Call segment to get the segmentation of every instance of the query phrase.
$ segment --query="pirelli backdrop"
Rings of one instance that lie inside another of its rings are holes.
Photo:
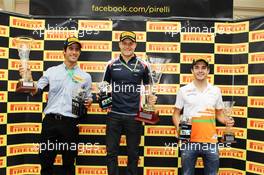
[[[64,39],[71,35],[78,36],[82,43],[83,47],[79,62],[80,69],[90,73],[94,83],[101,81],[103,72],[107,61],[118,56],[118,35],[125,30],[132,30],[136,32],[138,44],[136,54],[144,59],[148,56],[164,58],[169,60],[164,71],[158,91],[158,102],[157,106],[161,115],[161,121],[156,125],[145,125],[141,138],[139,167],[141,175],[176,175],[181,172],[180,153],[175,141],[175,130],[171,120],[172,110],[178,88],[188,83],[193,79],[190,73],[191,59],[198,57],[204,57],[210,60],[211,65],[210,82],[220,87],[224,100],[234,99],[236,102],[232,115],[236,121],[235,132],[237,143],[232,145],[232,148],[224,148],[220,150],[221,162],[220,175],[243,175],[264,174],[264,76],[264,17],[245,21],[222,21],[182,20],[160,21],[92,20],[86,19],[38,18],[15,16],[8,14],[0,13],[0,147],[0,175],[6,175],[39,174],[40,168],[38,157],[38,146],[43,110],[46,105],[47,91],[41,96],[32,97],[28,95],[15,93],[16,82],[19,78],[18,69],[19,60],[17,51],[14,46],[14,37],[24,35],[30,36],[35,39],[30,56],[30,66],[36,81],[46,69],[63,61],[62,48]],[[89,111],[89,115],[81,122],[80,129],[81,145],[76,162],[76,171],[78,175],[106,175],[105,157],[106,153],[105,142],[105,126],[106,112],[101,110],[96,102]],[[124,174],[127,159],[126,154],[126,139],[122,136],[121,143],[119,161],[121,168],[121,174]],[[197,162],[197,174],[202,174],[203,163],[200,158]],[[218,134],[221,138],[224,127],[218,124]],[[57,156],[55,164],[61,166],[61,156]]]

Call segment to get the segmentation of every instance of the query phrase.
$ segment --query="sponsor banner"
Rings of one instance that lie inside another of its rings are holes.
[[[246,128],[242,128],[232,127],[231,131],[232,130],[235,134],[235,137],[238,138],[243,139],[247,139],[247,130]],[[221,136],[223,135],[226,128],[227,127],[217,127],[217,128],[216,130],[219,137],[223,137]]]
[[[245,171],[235,169],[231,168],[220,168],[219,170],[219,174],[217,175],[246,175]]]
[[[181,33],[181,43],[212,43],[216,42],[214,40],[215,37],[213,33]]]
[[[0,80],[8,80],[8,70],[0,69]]]
[[[56,159],[55,157],[54,165],[62,165],[62,155],[61,154],[57,154]]]
[[[49,50],[45,50],[44,53],[44,61],[63,61],[64,59],[63,51],[57,51]]]
[[[222,148],[219,150],[219,154],[221,158],[229,158],[242,160],[246,160],[246,150],[234,148]]]
[[[0,113],[0,124],[6,124],[7,122],[7,114],[5,113]]]
[[[7,174],[10,175],[33,175],[40,174],[40,165],[36,164],[22,164],[24,165],[8,166],[7,169]]]
[[[44,40],[61,40],[65,41],[67,37],[68,38],[71,37],[78,36],[78,31],[76,30],[68,30],[67,28],[63,29],[59,28],[55,28],[52,30],[45,30],[44,36]]]
[[[174,109],[174,105],[155,105],[156,109],[159,111],[159,115],[162,116],[166,115],[169,116],[167,115],[171,116],[173,113]]]
[[[249,42],[259,42],[264,41],[264,30],[256,30],[258,31],[253,31],[249,32]]]
[[[107,114],[107,111],[105,110],[103,110],[100,108],[98,103],[94,103],[89,107],[88,112],[90,114]]]
[[[39,149],[39,145],[37,144],[17,144],[15,145],[7,145],[7,156],[23,155],[26,154],[38,154]]]
[[[229,44],[215,43],[215,52],[213,53],[218,54],[247,54],[249,51],[248,47],[248,43],[231,44]]]
[[[42,111],[42,102],[9,102],[8,105],[8,113],[41,113]]]
[[[178,168],[173,167],[169,168],[163,167],[144,167],[144,175],[174,175],[178,174]]]
[[[107,167],[105,166],[78,166],[77,164],[76,169],[76,174],[81,175],[105,175],[109,174],[107,172]]]
[[[30,60],[29,62],[28,60],[29,69],[30,67],[31,71],[43,71],[43,61],[35,61]],[[17,71],[19,70],[20,60],[16,59],[9,59],[8,62],[9,62],[8,65],[8,69],[11,70],[17,70]]]
[[[259,163],[248,161],[246,163],[246,171],[249,172],[257,174],[262,175],[264,174],[264,165]]]
[[[165,63],[167,64],[162,64],[161,69],[163,74],[179,74],[180,72],[180,64],[178,63]],[[152,70],[156,70],[158,65],[159,64],[151,64],[151,68]]]
[[[106,129],[106,125],[92,124],[80,124],[79,127],[79,134],[82,135],[105,135]]]
[[[111,52],[112,50],[112,42],[110,41],[81,41],[82,47],[82,51],[91,51],[106,52]]]
[[[42,50],[40,51],[44,50],[44,40],[34,40],[32,45],[31,46],[31,50]],[[15,40],[13,40],[15,39],[10,37],[9,40],[9,48],[16,49],[17,49]]]
[[[86,72],[104,72],[106,70],[107,62],[98,62],[88,61],[90,62],[84,61],[79,61],[78,64],[80,68],[81,69]]]
[[[179,53],[180,51],[180,43],[170,42],[146,42],[146,52],[159,53]]]
[[[249,22],[247,21],[243,22],[229,23],[215,23],[215,33],[222,34],[233,34],[240,33],[249,32]]]
[[[150,32],[164,32],[166,34],[179,33],[181,30],[181,23],[179,22],[166,22],[168,21],[161,22],[147,21],[147,28],[146,26],[147,30],[145,31]]]
[[[112,31],[112,21],[100,20],[78,20],[78,28],[79,30],[92,31]]]
[[[19,80],[15,81],[9,80],[8,83],[8,91],[11,92],[15,92],[18,81]]]
[[[78,155],[81,156],[106,156],[106,146],[104,145],[81,145],[77,148],[79,148],[78,151]]]
[[[31,19],[22,18],[18,17],[10,16],[10,27],[21,28],[19,29],[35,30],[44,30],[45,28],[45,20]]]
[[[263,153],[264,151],[264,142],[262,141],[251,140],[247,139],[247,150],[256,152]]]
[[[171,95],[175,95],[177,92],[180,86],[178,85],[180,84],[158,84],[156,88],[156,94]]]
[[[236,86],[230,85],[217,85],[220,89],[223,96],[247,96],[248,94],[248,87],[246,86],[242,86],[234,85]]]
[[[127,156],[118,156],[118,166],[122,167],[126,167],[127,165],[128,160]],[[140,156],[138,162],[138,167],[144,167],[144,157],[142,156]]]
[[[161,136],[166,137],[164,136],[172,137],[176,136],[176,130],[174,126],[159,126],[145,125],[144,130],[144,136]]]
[[[254,53],[249,53],[249,57],[248,62],[250,64],[255,64],[264,63],[264,52],[258,52]]]
[[[0,157],[0,168],[6,168],[6,157]]]
[[[214,64],[214,54],[204,53],[181,53],[181,58],[180,62],[182,63],[186,63],[191,64],[193,60],[198,58],[200,59],[204,59],[208,60],[210,64]]]
[[[48,92],[43,92],[42,97],[42,101],[45,103],[47,103],[48,99]]]
[[[231,115],[232,117],[247,118],[247,107],[234,106],[232,109],[232,114]]]
[[[257,108],[264,108],[264,97],[257,97],[249,96],[248,99],[248,107]]]
[[[3,102],[7,102],[7,92],[5,91],[0,91],[0,101]]]
[[[254,75],[248,75],[248,85],[253,86],[262,86],[264,83],[264,75],[262,74],[258,74]]]
[[[193,74],[182,74],[181,72],[180,77],[180,84],[182,85],[190,83],[194,80],[194,78]],[[213,85],[214,81],[214,76],[213,74],[209,74],[207,79],[209,83],[212,83]]]
[[[7,26],[0,25],[0,36],[3,37],[9,37],[9,27]]]
[[[178,157],[178,149],[173,149],[163,146],[165,147],[151,146],[145,146],[144,149],[144,156],[147,157],[171,157],[175,158],[173,157]]]
[[[15,134],[37,134],[41,133],[41,123],[17,123],[13,124],[7,124],[7,133],[8,135]]]
[[[0,146],[6,146],[7,141],[5,140],[7,140],[6,135],[0,135]]]
[[[144,52],[135,52],[135,55],[139,58],[145,60],[147,57],[146,53]],[[119,57],[121,52],[112,52],[112,59],[120,58]]]
[[[124,135],[122,135],[120,141],[120,146],[126,146],[127,145],[126,142],[126,136]],[[141,136],[141,138],[139,146],[144,146],[144,136]]]
[[[247,120],[247,128],[250,129],[260,130],[264,131],[264,121],[263,119],[249,118]]]
[[[203,161],[201,157],[198,157],[197,162],[196,160],[195,168],[203,168],[204,166]],[[180,156],[178,159],[178,167],[182,167],[181,160]]]
[[[136,41],[139,42],[146,42],[146,32],[144,32],[134,31],[136,35]],[[119,43],[120,39],[120,34],[124,31],[112,31],[112,40],[114,41],[118,41]]]
[[[0,58],[8,58],[9,56],[9,49],[8,48],[0,47]]]
[[[248,73],[248,65],[246,64],[229,65],[222,64],[214,64],[214,71],[215,75],[247,75]]]

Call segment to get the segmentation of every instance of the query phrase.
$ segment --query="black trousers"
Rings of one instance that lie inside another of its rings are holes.
[[[139,154],[139,148],[140,140],[141,136],[142,126],[141,122],[135,121],[133,116],[119,115],[120,114],[110,113],[108,115],[106,129],[106,140],[107,158],[106,156],[107,163],[108,175],[119,175],[118,164],[118,160],[119,146],[121,135],[122,130],[124,130],[126,136],[127,150],[128,161],[127,170],[127,175],[137,175],[138,164]]]
[[[42,128],[40,142],[40,151],[39,155],[40,157],[41,171],[41,175],[53,175],[53,165],[55,158],[58,153],[62,153],[63,169],[64,175],[74,175],[75,171],[74,160],[77,155],[78,147],[78,138],[79,130],[77,126],[79,120],[72,118],[51,114],[47,114],[44,119],[42,123]]]

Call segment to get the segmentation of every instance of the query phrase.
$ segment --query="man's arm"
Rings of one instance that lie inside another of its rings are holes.
[[[174,111],[172,117],[172,119],[173,123],[176,128],[176,137],[178,137],[179,126],[180,120],[180,115],[181,109],[180,109],[176,107],[175,106]]]

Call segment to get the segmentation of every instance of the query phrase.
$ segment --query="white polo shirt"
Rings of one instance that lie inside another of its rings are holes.
[[[177,94],[176,102],[175,104],[176,108],[180,109],[184,108],[183,111],[182,120],[186,120],[186,118],[190,118],[192,125],[191,142],[198,142],[217,143],[217,137],[215,121],[215,109],[223,109],[223,104],[221,92],[219,88],[208,83],[206,89],[202,92],[197,89],[193,82],[192,82],[187,85],[180,88]]]

